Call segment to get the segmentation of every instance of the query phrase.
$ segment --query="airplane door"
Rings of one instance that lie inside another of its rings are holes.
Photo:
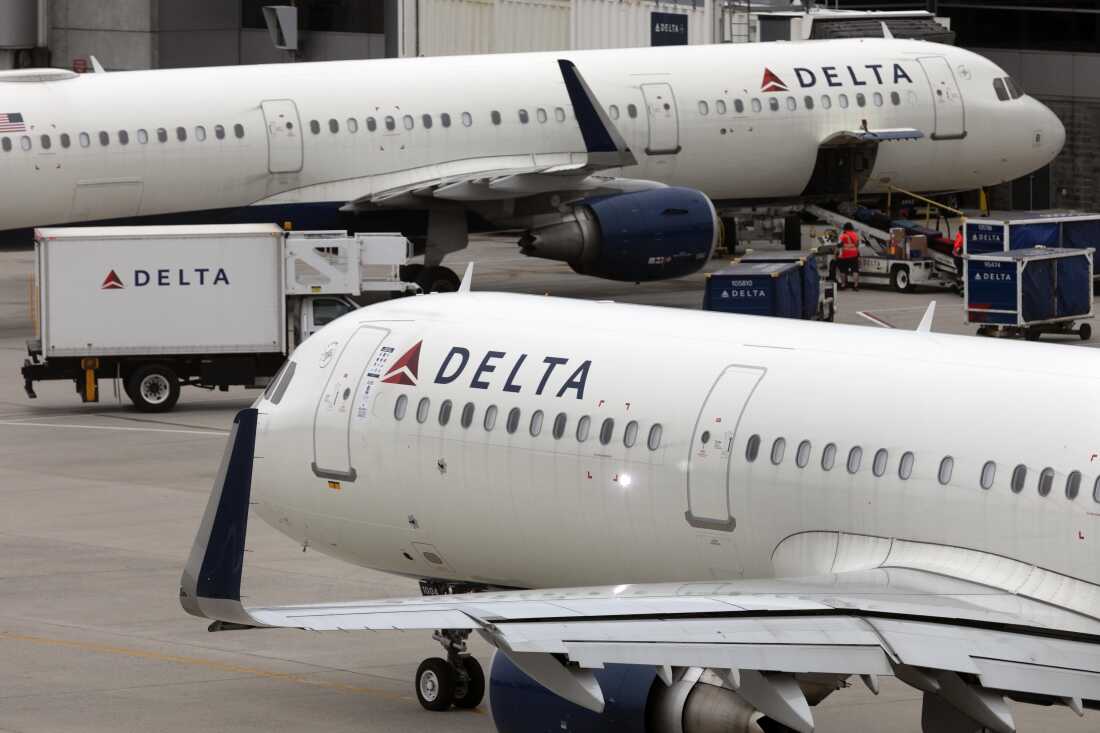
[[[763,368],[747,366],[731,365],[724,369],[713,385],[699,414],[691,443],[688,467],[687,490],[688,509],[685,515],[687,522],[694,527],[731,532],[737,524],[730,505],[729,468],[733,445],[744,409],[765,372]]]
[[[641,88],[646,105],[649,133],[647,146],[645,151],[648,155],[673,154],[680,152],[677,108],[671,84],[663,83],[642,84]]]
[[[358,474],[351,462],[350,439],[350,423],[361,380],[378,347],[389,332],[385,329],[369,326],[361,326],[354,332],[343,346],[334,340],[325,351],[329,359],[334,351],[338,352],[315,412],[314,437],[314,460],[311,467],[317,477],[354,481]]]
[[[935,116],[935,128],[931,138],[936,139],[959,139],[965,137],[965,113],[963,99],[952,69],[944,57],[925,57],[918,59],[926,75],[931,89]]]
[[[291,100],[265,100],[261,104],[267,130],[268,150],[268,165],[270,173],[290,173],[300,171],[303,165],[302,132],[296,104]]]

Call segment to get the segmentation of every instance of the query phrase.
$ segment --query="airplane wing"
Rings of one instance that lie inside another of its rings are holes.
[[[917,689],[940,698],[969,719],[1000,733],[1016,730],[1005,697],[1036,703],[1065,705],[1082,714],[1085,707],[1100,708],[1100,620],[1038,599],[1043,594],[1024,582],[1011,589],[904,567],[827,572],[817,577],[498,592],[378,601],[247,608],[240,603],[240,591],[257,411],[249,408],[239,414],[181,583],[180,601],[188,612],[223,625],[328,630],[459,629],[477,631],[525,673],[559,696],[598,713],[604,708],[604,695],[592,671],[612,663],[652,666],[667,685],[673,682],[673,668],[705,668],[722,671],[724,682],[765,715],[801,733],[813,731],[813,716],[794,674],[859,675],[875,691],[878,675],[892,675]]]

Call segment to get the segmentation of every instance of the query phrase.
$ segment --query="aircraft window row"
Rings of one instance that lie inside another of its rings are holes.
[[[615,423],[614,418],[605,418],[601,423],[598,435],[601,445],[609,445],[614,439]],[[640,424],[634,419],[626,424],[622,438],[624,447],[631,448],[636,444]],[[520,407],[514,407],[509,410],[505,423],[505,429],[508,434],[516,434],[523,416]],[[590,416],[584,415],[579,418],[575,431],[577,442],[584,442],[589,438],[592,420]],[[427,396],[418,400],[415,416],[418,423],[423,424],[428,421],[431,411],[431,400]],[[532,413],[528,428],[530,435],[535,438],[541,434],[545,417],[542,410],[537,410]],[[482,423],[484,429],[489,432],[495,429],[499,411],[496,405],[486,407]],[[554,439],[560,439],[564,436],[568,423],[568,415],[562,411],[555,418],[552,431]],[[658,422],[651,426],[646,443],[650,450],[657,450],[661,443],[662,427]],[[449,423],[453,409],[452,400],[443,400],[437,413],[439,426],[445,426]],[[473,424],[476,408],[473,402],[464,404],[459,422],[463,428],[469,428]],[[408,410],[408,395],[399,395],[394,406],[394,418],[399,421],[404,419]],[[294,373],[292,362],[286,380]],[[274,382],[278,380],[280,375],[276,375]]]
[[[784,97],[783,104],[788,111],[797,111],[799,104],[798,100],[793,96]],[[871,97],[871,103],[878,108],[886,105],[886,99],[881,92],[874,92]],[[726,115],[728,108],[724,100],[715,100],[714,110],[717,115]],[[837,102],[840,108],[847,109],[850,105],[850,100],[847,94],[842,93],[837,95]],[[781,107],[780,99],[774,96],[767,99],[768,108],[772,111],[779,111]],[[751,110],[755,113],[760,113],[763,109],[763,102],[758,98],[751,98],[750,103]],[[819,97],[822,109],[831,109],[833,105],[832,97],[826,94]],[[802,104],[806,110],[813,110],[816,102],[812,96],[807,95],[802,98]],[[701,99],[698,103],[699,113],[704,116],[710,114],[710,103]],[[866,95],[858,92],[855,96],[855,104],[860,107],[866,107],[868,102]],[[890,103],[894,106],[901,106],[901,95],[895,91],[889,94]],[[734,99],[733,104],[734,111],[738,114],[743,114],[746,105],[739,99]],[[617,118],[617,108],[612,104],[612,119]]]
[[[354,135],[359,129],[359,121],[355,118],[346,118],[345,129]],[[434,125],[434,116],[425,113],[421,115],[420,125],[425,129],[431,129]],[[405,130],[413,130],[415,126],[415,119],[413,115],[402,115],[402,125]],[[396,118],[392,116],[384,116],[383,121],[386,131],[393,131],[397,128]],[[539,123],[546,123],[549,119],[549,114],[546,108],[536,108],[536,118]],[[520,108],[517,113],[520,124],[528,124],[531,119],[529,110]],[[309,122],[311,134],[318,135],[322,132],[322,122],[316,119]],[[374,132],[378,129],[378,121],[373,117],[366,117],[365,124],[367,131]],[[340,122],[334,118],[330,118],[327,123],[330,133],[337,134],[340,130]],[[449,113],[440,113],[439,120],[442,127],[449,128],[453,122]],[[564,108],[557,107],[553,110],[555,121],[564,122],[567,116]],[[499,110],[493,110],[490,114],[491,124],[500,125],[503,119]],[[471,113],[463,112],[460,118],[464,127],[472,127],[473,121]],[[631,103],[627,108],[628,114],[631,118],[637,117],[637,107]],[[618,106],[611,105],[611,115],[614,120],[619,117]],[[224,128],[219,127],[218,139],[224,138]],[[199,132],[197,127],[197,135],[201,135],[200,139],[205,139],[205,130]]]
[[[150,139],[149,132],[142,127],[135,131],[133,138],[141,145],[148,144]],[[125,146],[130,144],[131,136],[129,130],[117,130],[116,137],[118,144]],[[81,148],[91,147],[92,138],[88,132],[79,132],[76,138]],[[39,136],[39,147],[44,150],[52,150],[53,142],[51,135],[43,134]],[[101,146],[106,147],[111,144],[111,134],[106,131],[98,131],[95,136]],[[24,151],[31,151],[33,144],[31,136],[26,135],[19,137],[19,148]],[[206,141],[208,131],[204,125],[194,126],[194,136],[197,141]],[[58,135],[59,146],[65,149],[71,148],[71,136],[65,132]],[[0,138],[0,151],[9,152],[14,148],[11,137]],[[157,128],[156,133],[157,142],[164,143],[168,141],[168,131],[164,128]],[[214,126],[215,139],[222,140],[226,137],[226,128],[221,124]],[[179,141],[186,141],[188,137],[187,128],[181,126],[176,128],[176,136]],[[239,139],[243,138],[245,133],[243,125],[235,124],[233,128],[235,137]]]

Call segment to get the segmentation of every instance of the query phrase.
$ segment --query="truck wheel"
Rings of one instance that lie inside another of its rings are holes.
[[[1085,323],[1080,326],[1078,333],[1082,341],[1086,341],[1090,339],[1092,334],[1092,328],[1090,324]]]
[[[179,378],[171,368],[157,363],[140,367],[134,371],[127,381],[127,393],[138,410],[144,412],[162,412],[170,410],[178,400],[180,392]]]
[[[440,266],[426,267],[417,280],[423,293],[436,292],[456,292],[461,282],[456,274],[448,268]]]
[[[891,275],[891,283],[894,289],[898,292],[909,292],[912,288],[910,271],[905,267],[895,267]]]

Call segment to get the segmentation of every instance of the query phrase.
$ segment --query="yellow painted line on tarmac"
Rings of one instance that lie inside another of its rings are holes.
[[[315,679],[300,674],[277,672],[196,657],[165,654],[153,651],[67,639],[61,639],[7,632],[0,632],[0,641],[19,642],[45,646],[61,647],[103,654],[170,663],[262,678],[286,681],[345,692],[369,695],[392,700],[413,701],[413,697],[383,690]]]

